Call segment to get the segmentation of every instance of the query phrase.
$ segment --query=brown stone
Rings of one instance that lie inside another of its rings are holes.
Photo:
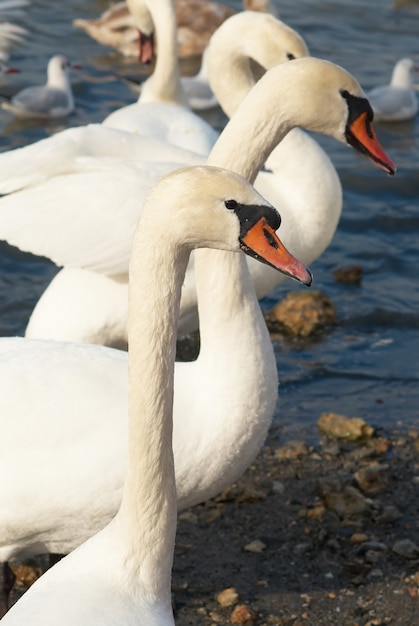
[[[272,330],[278,331],[282,330],[287,334],[303,337],[307,337],[320,329],[333,324],[336,320],[336,311],[330,299],[319,291],[304,292],[289,292],[286,297],[273,308],[266,316],[268,325],[273,324]]]
[[[239,594],[234,587],[229,587],[220,592],[217,596],[217,601],[220,606],[225,607],[234,606],[232,605],[236,604],[239,598]]]
[[[255,613],[248,605],[244,604],[240,604],[235,607],[231,614],[230,618],[230,622],[234,624],[248,624],[256,621],[257,617]]]
[[[371,438],[374,432],[374,428],[370,426],[361,418],[353,417],[349,418],[335,413],[322,413],[317,422],[318,427],[320,431],[329,437],[337,439],[342,439],[352,441],[364,442]]]

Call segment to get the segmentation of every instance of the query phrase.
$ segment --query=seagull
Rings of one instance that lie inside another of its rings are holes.
[[[409,58],[403,58],[398,61],[394,67],[390,83],[388,85],[377,87],[368,92],[367,95],[374,112],[374,119],[377,121],[395,122],[400,121],[406,121],[415,117],[418,111],[418,101],[415,93],[415,89],[413,77],[415,72],[419,72],[419,65]]]
[[[69,70],[70,66],[67,59],[61,55],[55,55],[50,59],[47,69],[47,84],[40,86],[30,86],[20,91],[9,100],[4,101],[1,106],[18,117],[25,118],[55,119],[67,116],[74,110],[74,102],[69,75]]]

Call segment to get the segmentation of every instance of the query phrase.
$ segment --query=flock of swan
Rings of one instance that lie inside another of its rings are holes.
[[[111,114],[103,123],[67,129],[36,143],[0,154],[0,238],[26,251],[46,256],[62,267],[36,305],[24,337],[0,339],[0,428],[7,445],[0,456],[0,579],[5,626],[73,626],[83,624],[174,626],[170,585],[177,511],[214,496],[243,473],[263,445],[275,408],[278,386],[275,358],[258,300],[287,276],[309,286],[312,278],[307,266],[323,252],[333,237],[342,210],[342,191],[338,175],[326,154],[304,130],[325,134],[354,148],[392,176],[396,168],[375,137],[372,107],[356,78],[331,62],[310,57],[303,38],[269,12],[246,11],[229,16],[214,32],[205,53],[210,89],[230,120],[220,136],[193,111],[183,90],[178,61],[177,17],[172,0],[127,0],[132,21],[149,46],[154,32],[159,48],[154,72],[143,86],[138,101]],[[43,553],[68,554],[45,574],[6,612],[11,583],[8,560]],[[176,338],[199,327],[201,343],[198,359],[185,363],[175,362]],[[257,82],[251,70],[251,58],[267,71]],[[21,459],[10,481],[10,468],[15,458]],[[110,346],[129,345],[128,353]]]

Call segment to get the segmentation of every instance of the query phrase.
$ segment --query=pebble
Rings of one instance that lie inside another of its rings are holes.
[[[194,524],[198,524],[198,517],[195,513],[188,511],[184,511],[186,512],[181,512],[179,515],[179,519],[182,521],[186,521]]]
[[[227,607],[232,606],[238,602],[239,597],[238,593],[234,587],[230,587],[225,589],[218,594],[216,598],[218,604],[223,607]]]
[[[236,606],[232,613],[230,617],[230,622],[236,624],[245,624],[250,623],[256,621],[257,617],[255,613],[249,606],[245,604],[241,604]]]
[[[377,517],[377,521],[381,523],[386,523],[393,522],[400,518],[402,515],[401,511],[394,505],[390,504],[391,505],[385,505],[382,509]]]
[[[383,490],[388,481],[389,466],[384,464],[375,464],[360,469],[353,475],[359,487],[364,493],[375,494]]]
[[[402,539],[395,542],[395,543],[392,547],[392,551],[396,554],[405,558],[410,559],[414,559],[419,557],[419,547],[414,542],[409,539]]]
[[[337,318],[336,311],[331,300],[319,291],[302,292],[291,292],[270,311],[265,315],[269,329],[277,332],[282,331],[290,335],[301,337],[307,337],[319,330],[335,323]]]
[[[296,544],[295,544],[293,548],[293,553],[297,555],[302,555],[310,551],[311,547],[312,547],[310,543],[306,542],[301,542]]]
[[[328,508],[336,512],[339,517],[343,518],[361,515],[370,509],[370,504],[357,488],[347,485],[340,492],[331,491],[324,494],[326,505]]]
[[[41,568],[37,567],[27,564],[22,564],[19,563],[15,564],[11,564],[10,566],[18,582],[28,588],[31,585],[41,576],[42,572]]]
[[[281,481],[275,480],[272,483],[272,489],[273,493],[280,494],[280,495],[284,494],[286,489],[285,485]]]
[[[370,537],[366,534],[362,533],[355,533],[351,535],[350,539],[349,539],[351,543],[356,544],[360,544],[368,541]]]
[[[265,543],[258,539],[256,539],[251,542],[245,546],[244,545],[244,550],[248,552],[257,553],[262,553],[266,548],[267,547]]]
[[[276,450],[275,453],[276,458],[282,461],[283,460],[295,459],[296,458],[307,455],[309,452],[309,448],[304,442],[300,441],[290,441]]]
[[[342,439],[350,441],[364,442],[371,438],[374,432],[374,428],[370,426],[361,418],[353,417],[349,418],[335,413],[322,413],[317,422],[318,427],[321,432],[329,437],[336,439]]]

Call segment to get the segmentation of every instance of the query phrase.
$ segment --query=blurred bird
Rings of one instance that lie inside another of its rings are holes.
[[[174,0],[178,30],[178,57],[182,58],[201,55],[209,42],[210,37],[220,24],[236,12],[223,4],[209,0]],[[121,1],[113,5],[97,19],[77,19],[72,22],[74,26],[81,29],[102,44],[116,49],[126,57],[138,57],[138,30],[125,1]],[[270,0],[243,0],[243,7],[247,10],[274,12]]]
[[[8,64],[11,52],[17,47],[24,44],[28,35],[28,31],[24,28],[10,21],[22,18],[24,14],[23,8],[28,6],[28,0],[0,0],[0,64]]]
[[[419,72],[419,65],[409,58],[403,58],[398,61],[394,67],[390,83],[388,85],[377,87],[368,92],[367,95],[374,112],[374,117],[376,121],[405,121],[414,118],[418,111],[418,103],[413,79],[414,73]]]
[[[1,106],[12,113],[16,116],[22,118],[54,119],[63,117],[71,113],[74,109],[74,102],[69,75],[69,70],[70,66],[66,58],[60,55],[56,55],[50,59],[47,69],[47,84],[39,86],[32,86],[25,88],[12,97],[9,101],[4,101]]]

